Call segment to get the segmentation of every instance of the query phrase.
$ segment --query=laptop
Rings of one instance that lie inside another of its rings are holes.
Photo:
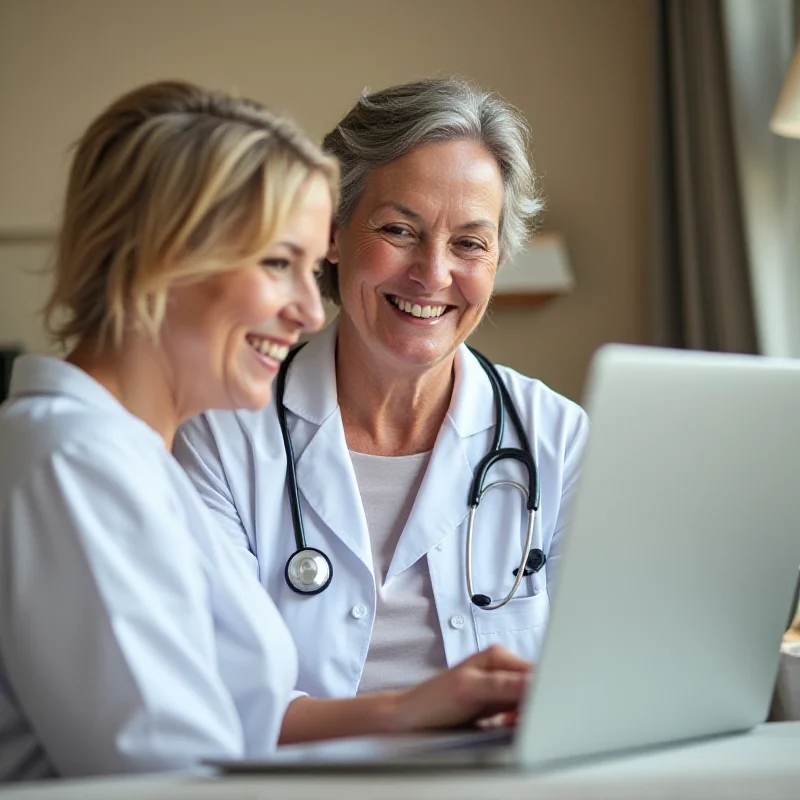
[[[453,731],[428,735],[365,737],[281,748],[268,760],[213,763],[227,772],[405,768],[508,764],[534,770],[609,754],[747,730],[766,719],[775,682],[780,645],[800,566],[800,487],[796,478],[800,447],[800,362],[759,357],[609,345],[597,352],[591,365],[585,403],[592,425],[541,658],[514,731]]]

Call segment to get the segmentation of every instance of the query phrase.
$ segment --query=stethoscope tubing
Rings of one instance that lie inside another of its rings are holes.
[[[495,428],[492,446],[476,467],[469,493],[469,512],[466,542],[466,580],[469,597],[474,604],[486,610],[493,610],[507,604],[516,593],[523,579],[533,540],[536,513],[540,503],[540,490],[538,470],[528,438],[512,398],[494,365],[480,352],[469,346],[469,350],[478,361],[491,383],[495,405]],[[519,568],[514,571],[515,580],[511,590],[502,600],[492,602],[487,595],[474,594],[472,576],[472,547],[475,516],[482,497],[490,488],[511,484],[525,495],[528,520],[525,543]],[[300,345],[289,353],[278,374],[275,394],[277,415],[286,455],[286,477],[296,549],[287,562],[285,573],[286,582],[293,591],[302,594],[318,594],[329,586],[332,576],[332,565],[329,558],[321,551],[307,546],[301,512],[293,446],[288,428],[284,398],[287,376],[291,362],[304,345]],[[296,586],[290,579],[290,567],[296,559],[311,554],[322,556],[328,568],[327,578],[322,585],[310,583],[308,588]],[[501,479],[485,486],[485,478],[492,466],[507,457],[519,461],[525,468],[528,476],[527,487],[515,481]],[[509,416],[521,446],[517,448],[501,448],[504,435],[506,412]]]
[[[293,446],[289,432],[284,401],[285,388],[289,365],[305,344],[301,344],[289,352],[280,369],[276,382],[276,389],[275,393],[277,414],[285,451],[287,466],[286,475],[296,550],[300,551],[308,549],[305,538],[303,521],[301,512]]]

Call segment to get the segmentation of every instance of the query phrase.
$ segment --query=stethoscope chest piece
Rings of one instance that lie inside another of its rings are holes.
[[[286,582],[292,590],[300,594],[311,595],[319,593],[326,589],[332,578],[332,565],[328,557],[319,550],[307,547],[296,551],[288,559],[285,570]]]

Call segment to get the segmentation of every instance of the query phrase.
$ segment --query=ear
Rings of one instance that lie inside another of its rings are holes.
[[[334,221],[331,225],[331,231],[329,245],[327,255],[327,260],[332,264],[339,264],[338,227]]]

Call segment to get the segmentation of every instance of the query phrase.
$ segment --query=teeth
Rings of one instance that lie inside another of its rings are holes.
[[[260,353],[281,362],[285,359],[289,351],[289,347],[285,345],[281,345],[266,339],[257,338],[252,336],[248,336],[247,340],[251,347],[252,347]]]
[[[417,318],[438,318],[443,314],[447,307],[446,305],[422,306],[418,304],[413,304],[400,298],[390,295],[389,298],[392,303],[401,310]]]

